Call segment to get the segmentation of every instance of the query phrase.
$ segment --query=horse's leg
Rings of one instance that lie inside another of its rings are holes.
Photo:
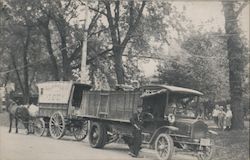
[[[15,125],[16,123],[16,133],[18,133],[18,118],[15,118],[16,122]]]
[[[12,116],[13,115],[9,114],[9,124],[10,122],[9,129],[9,134],[11,132],[12,126]]]
[[[27,136],[29,133],[29,120],[26,122],[24,122],[24,125],[27,131]]]

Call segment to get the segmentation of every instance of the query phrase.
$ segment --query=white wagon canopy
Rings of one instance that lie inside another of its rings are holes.
[[[46,82],[37,84],[39,91],[39,96],[38,103],[52,103],[63,104],[67,104],[69,100],[70,96],[71,89],[73,82],[65,81],[54,81],[50,82]]]

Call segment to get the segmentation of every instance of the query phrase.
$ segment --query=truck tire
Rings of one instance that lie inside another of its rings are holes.
[[[171,158],[174,152],[174,144],[172,139],[169,135],[165,133],[161,133],[161,135],[160,133],[156,139],[155,144],[155,149],[157,156],[160,160],[171,160]]]
[[[96,122],[92,122],[94,123],[91,123],[89,135],[89,142],[91,146],[91,147],[96,148],[103,148],[106,143],[107,139],[107,133],[106,126],[101,123]]]
[[[197,155],[198,160],[210,160],[214,157],[213,156],[215,149],[213,144],[210,146],[202,146],[202,150],[199,151]]]

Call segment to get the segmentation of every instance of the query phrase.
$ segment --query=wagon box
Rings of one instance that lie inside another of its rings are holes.
[[[92,118],[96,118],[104,120],[109,120],[123,122],[128,122],[129,124],[129,120],[134,112],[136,111],[137,107],[138,106],[142,104],[142,101],[140,97],[141,93],[142,92],[136,91],[84,91],[83,94],[81,108],[80,108],[82,115],[78,115],[80,116]]]

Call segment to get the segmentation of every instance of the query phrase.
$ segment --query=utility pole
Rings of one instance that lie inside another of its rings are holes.
[[[82,51],[81,68],[80,74],[81,78],[81,82],[84,83],[88,83],[89,78],[88,75],[86,62],[87,58],[87,49],[88,33],[88,21],[89,11],[88,4],[88,0],[86,0],[85,5],[85,20],[84,29],[83,40]]]

